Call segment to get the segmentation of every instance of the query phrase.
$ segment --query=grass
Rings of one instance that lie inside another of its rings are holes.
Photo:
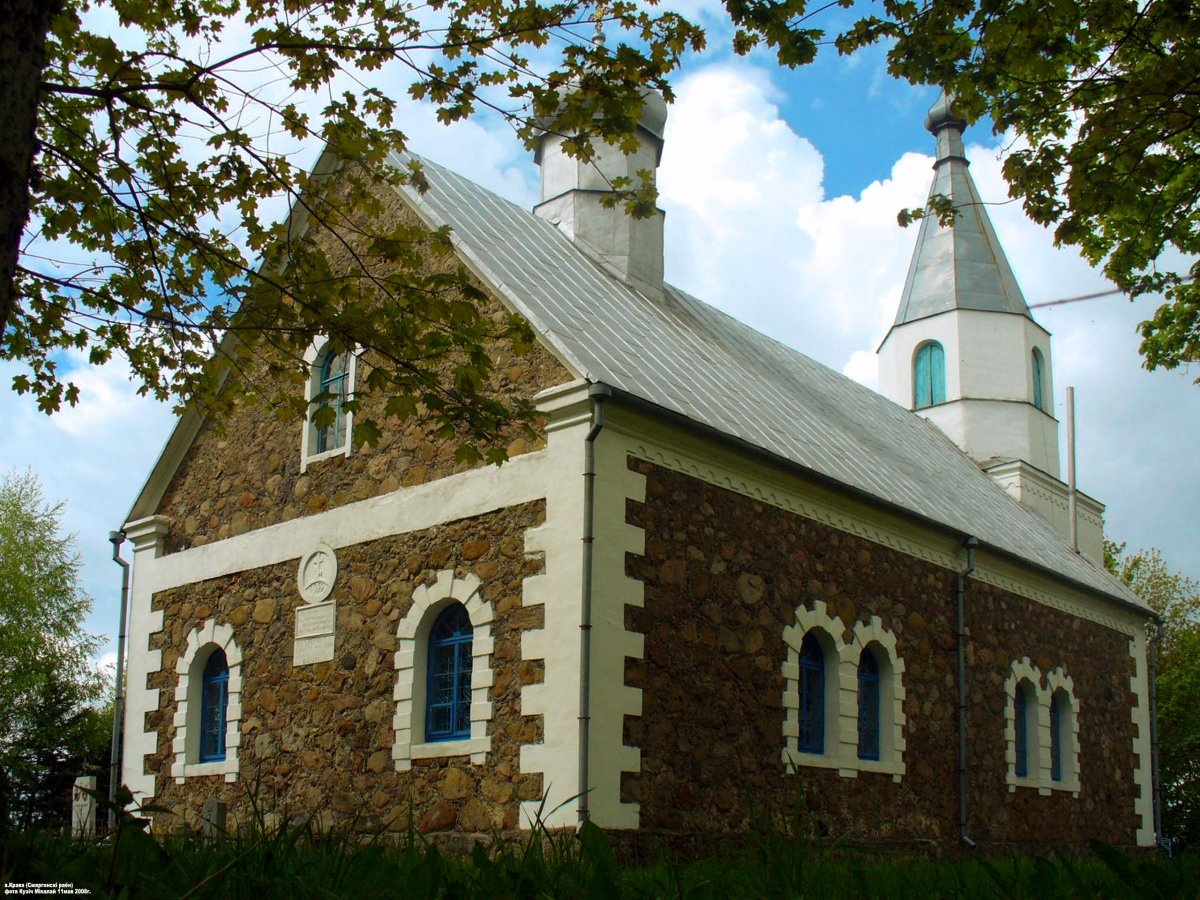
[[[32,830],[0,833],[0,880],[5,884],[68,884],[97,898],[220,898],[224,900],[290,898],[527,898],[676,898],[680,900],[715,898],[1035,898],[1200,898],[1200,856],[1132,858],[1101,844],[1093,844],[1093,858],[1081,863],[1058,857],[934,861],[824,846],[764,829],[739,851],[683,865],[664,851],[653,865],[621,866],[602,830],[587,823],[577,832],[553,831],[540,826],[518,841],[477,843],[467,857],[448,856],[412,829],[400,844],[381,834],[366,838],[349,830],[322,832],[310,821],[269,827],[259,814],[251,827],[230,835],[152,837],[139,820],[124,814],[116,830],[97,840],[75,840],[59,832]]]

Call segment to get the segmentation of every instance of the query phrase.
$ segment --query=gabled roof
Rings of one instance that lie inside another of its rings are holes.
[[[1111,576],[1072,551],[1048,523],[1010,497],[931,424],[872,391],[668,285],[661,298],[649,299],[607,273],[555,226],[474,183],[427,160],[421,160],[430,188],[423,195],[408,187],[398,188],[431,225],[450,225],[456,247],[489,285],[519,312],[577,374],[684,417],[877,500],[943,526],[1111,598],[1146,609],[1144,602]]]
[[[929,111],[925,127],[937,136],[937,156],[930,198],[940,195],[948,198],[957,214],[953,225],[941,226],[936,215],[926,215],[921,221],[916,247],[908,272],[894,326],[956,309],[968,309],[1032,316],[972,178],[964,151],[963,133],[966,123],[953,112],[950,100],[943,94]]]

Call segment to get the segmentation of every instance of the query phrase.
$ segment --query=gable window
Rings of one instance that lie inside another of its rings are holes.
[[[466,609],[461,603],[454,603],[439,614],[431,629],[428,648],[425,741],[445,741],[467,739],[470,735],[470,719],[473,628]]]
[[[914,409],[920,409],[945,402],[945,370],[944,351],[942,345],[936,342],[927,342],[918,348],[914,361]]]
[[[356,354],[348,351],[338,351],[329,341],[314,343],[305,356],[310,372],[306,393],[309,404],[302,440],[301,472],[312,462],[331,457],[350,455],[352,443],[352,413],[349,407],[354,394],[354,385],[356,370]]]
[[[825,696],[825,669],[824,654],[815,635],[810,632],[803,639],[799,656],[800,676],[799,680],[800,698],[800,728],[797,748],[802,752],[819,754],[824,752]]]
[[[864,648],[860,657],[857,674],[858,692],[858,758],[866,760],[880,760],[880,672],[878,662],[870,648]]]
[[[225,652],[217,647],[209,656],[202,676],[199,762],[224,761],[226,754],[226,739],[229,669]]]
[[[1044,382],[1045,364],[1041,350],[1035,347],[1032,351],[1033,404],[1038,410],[1046,411]]]

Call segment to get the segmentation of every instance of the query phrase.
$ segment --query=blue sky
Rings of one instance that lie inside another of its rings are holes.
[[[833,368],[874,386],[874,352],[894,315],[917,229],[896,226],[896,211],[922,202],[930,186],[933,140],[923,129],[923,118],[937,91],[905,85],[887,77],[881,50],[847,60],[830,54],[805,71],[782,72],[760,57],[740,61],[719,50],[696,59],[673,81],[679,98],[670,111],[659,183],[666,220],[667,279]],[[1134,326],[1152,312],[1151,304],[1110,298],[1035,311],[1035,318],[1052,333],[1056,408],[1061,416],[1066,385],[1078,387],[1079,487],[1108,505],[1108,535],[1136,547],[1159,546],[1172,566],[1200,578],[1200,552],[1195,537],[1195,510],[1200,508],[1200,478],[1193,455],[1200,417],[1200,388],[1191,384],[1197,373],[1143,371]],[[174,422],[169,409],[136,395],[120,363],[97,369],[76,363],[83,399],[80,406],[47,419],[26,399],[0,389],[7,438],[0,448],[0,470],[31,468],[42,480],[48,499],[66,501],[65,527],[78,534],[85,588],[96,602],[88,629],[115,638],[120,571],[110,560],[109,530],[119,528]],[[1072,252],[1055,249],[1047,232],[1031,223],[1006,198],[999,171],[1003,141],[978,125],[966,134],[973,173],[985,200],[993,201],[992,218],[1030,304],[1104,289],[1104,281]],[[485,118],[448,129],[437,124],[429,110],[409,104],[397,124],[410,135],[411,148],[529,207],[537,198],[537,169],[506,124]],[[0,385],[8,385],[16,368],[0,365]],[[303,147],[296,161],[315,160],[316,148]]]

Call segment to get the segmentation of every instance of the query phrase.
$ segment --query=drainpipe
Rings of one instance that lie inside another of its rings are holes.
[[[975,571],[974,556],[979,541],[974,537],[970,536],[964,539],[963,544],[967,551],[967,568],[956,576],[957,653],[957,719],[958,741],[957,766],[959,810],[959,838],[961,843],[970,850],[977,846],[967,833],[968,810],[967,799],[967,711],[965,673],[965,638],[964,587],[965,579]]]
[[[121,743],[124,713],[124,664],[129,586],[130,564],[120,557],[120,549],[126,537],[124,531],[110,531],[109,539],[113,546],[112,559],[122,567],[122,582],[115,682],[113,727],[110,757],[110,765],[108,826],[114,829],[116,822],[116,792],[121,779]]]
[[[590,731],[590,665],[592,618],[592,596],[594,541],[595,442],[604,425],[604,404],[612,395],[611,387],[595,382],[589,389],[589,397],[593,402],[593,424],[585,439],[584,504],[580,642],[579,739],[578,767],[579,771],[578,798],[578,818],[581,824],[589,819],[590,765],[589,753]]]

